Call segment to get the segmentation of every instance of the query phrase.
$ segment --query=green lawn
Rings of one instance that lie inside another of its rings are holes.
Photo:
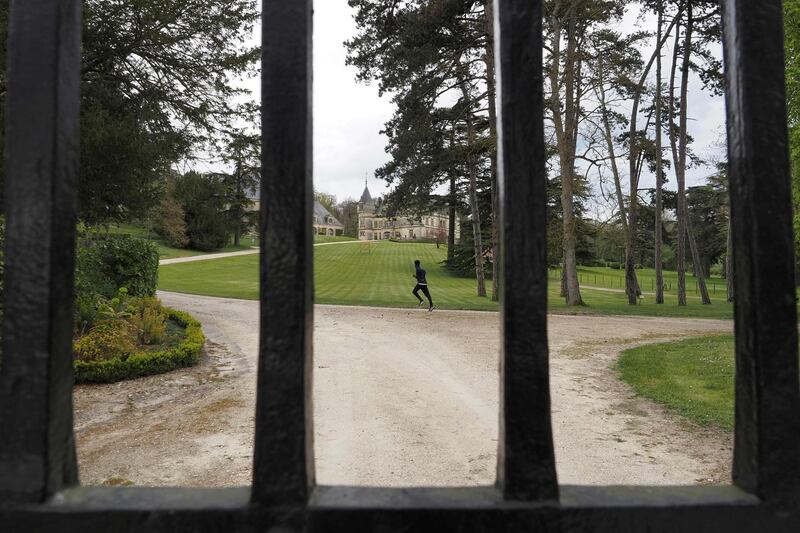
[[[434,302],[438,307],[447,309],[498,310],[498,304],[490,299],[475,297],[475,280],[455,277],[440,265],[446,254],[446,248],[430,244],[394,243],[385,241],[380,242],[315,247],[315,279],[316,299],[318,303],[399,307],[416,307],[416,301],[410,292],[415,283],[413,276],[413,259],[420,259],[428,274],[428,279]],[[217,296],[250,299],[258,299],[258,256],[254,255],[162,266],[159,270],[159,288],[163,290]],[[560,284],[554,279],[550,282],[549,307],[552,312],[575,314],[607,314],[725,318],[732,318],[732,305],[721,299],[710,306],[701,306],[698,298],[690,294],[688,307],[678,307],[676,297],[668,293],[665,305],[654,305],[652,297],[645,297],[641,305],[629,307],[624,293],[587,289],[581,290],[587,306],[578,308],[567,308],[558,294]]]
[[[358,240],[354,237],[342,236],[336,236],[314,235],[314,243],[321,243],[340,242],[353,241]]]
[[[223,248],[212,252],[195,250],[171,247],[155,234],[142,227],[128,224],[121,224],[109,226],[108,231],[115,234],[126,234],[134,237],[151,240],[157,247],[160,259],[168,259],[204,255],[211,253],[231,252],[245,250],[258,245],[258,240],[243,236],[241,240],[241,245],[237,246],[231,244]]]
[[[734,336],[728,335],[691,339],[660,344],[648,345],[624,351],[620,356],[617,365],[621,378],[632,386],[638,394],[663,404],[703,426],[712,426],[732,431],[734,416]]]
[[[579,281],[582,286],[590,286],[620,289],[625,289],[625,272],[621,269],[613,269],[605,267],[578,267],[578,273]],[[641,290],[646,294],[655,292],[655,270],[651,268],[644,268],[636,270]],[[712,299],[726,299],[726,282],[724,278],[713,277],[706,280],[707,288]],[[666,288],[666,293],[677,294],[677,271],[664,271],[663,275]],[[688,271],[686,278],[687,296],[700,296],[697,291],[696,278]],[[551,270],[550,275],[556,278],[559,274],[559,270]]]

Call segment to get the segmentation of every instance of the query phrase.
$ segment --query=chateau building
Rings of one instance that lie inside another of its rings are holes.
[[[331,236],[342,235],[344,231],[344,225],[340,222],[319,202],[315,200],[314,202],[313,223],[313,231],[314,235],[324,235]]]
[[[366,185],[358,205],[359,240],[384,240],[388,239],[407,240],[437,240],[443,242],[447,241],[449,230],[449,218],[446,210],[435,210],[419,215],[409,215],[401,214],[391,217],[386,216],[382,203],[373,199]],[[456,223],[455,239],[459,238],[459,224]]]

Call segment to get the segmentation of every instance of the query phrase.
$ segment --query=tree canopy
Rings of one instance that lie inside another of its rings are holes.
[[[79,217],[89,223],[111,222],[142,215],[157,203],[169,168],[196,151],[208,149],[235,126],[237,118],[245,110],[252,110],[244,90],[235,86],[234,79],[252,72],[260,49],[247,45],[247,38],[259,16],[255,0],[176,0],[169,2],[153,0],[84,0],[81,84],[81,156],[79,182]],[[5,60],[8,0],[0,3],[0,56]],[[3,68],[0,83],[0,99],[5,95],[5,72]]]

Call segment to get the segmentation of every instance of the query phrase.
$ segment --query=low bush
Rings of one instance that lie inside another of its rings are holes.
[[[73,344],[73,353],[75,358],[82,361],[103,361],[115,359],[125,359],[135,352],[137,348],[137,330],[129,321],[109,319],[99,322]]]
[[[76,259],[76,292],[78,296],[96,293],[108,298],[115,298],[119,287],[125,287],[131,296],[150,296],[155,294],[157,283],[157,274],[159,257],[156,245],[149,241],[125,235],[82,236]]]
[[[176,346],[161,350],[139,351],[128,356],[96,361],[75,359],[74,364],[75,382],[80,383],[108,383],[162,373],[196,364],[205,340],[200,324],[187,313],[165,308],[168,318],[185,329],[183,337]]]
[[[131,323],[136,327],[139,344],[148,345],[160,344],[166,338],[166,327],[167,315],[156,297],[144,297],[135,299],[131,302],[132,313],[130,319]]]
[[[99,309],[99,295],[93,294],[77,294],[75,299],[74,316],[74,329],[76,334],[81,335],[85,334],[97,321],[101,319]]]

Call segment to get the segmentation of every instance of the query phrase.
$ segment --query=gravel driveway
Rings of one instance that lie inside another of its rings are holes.
[[[315,306],[315,446],[318,483],[381,486],[485,485],[494,483],[498,424],[498,317],[497,313]],[[113,385],[77,386],[74,393],[79,460],[83,484],[221,486],[250,484],[258,320],[258,302],[168,293],[159,294],[165,305],[191,312],[203,325],[208,341],[200,366]],[[697,484],[729,481],[730,436],[697,427],[636,396],[616,378],[612,366],[620,350],[644,343],[733,330],[731,322],[707,320],[555,315],[550,317],[551,379],[557,466],[561,484]]]

